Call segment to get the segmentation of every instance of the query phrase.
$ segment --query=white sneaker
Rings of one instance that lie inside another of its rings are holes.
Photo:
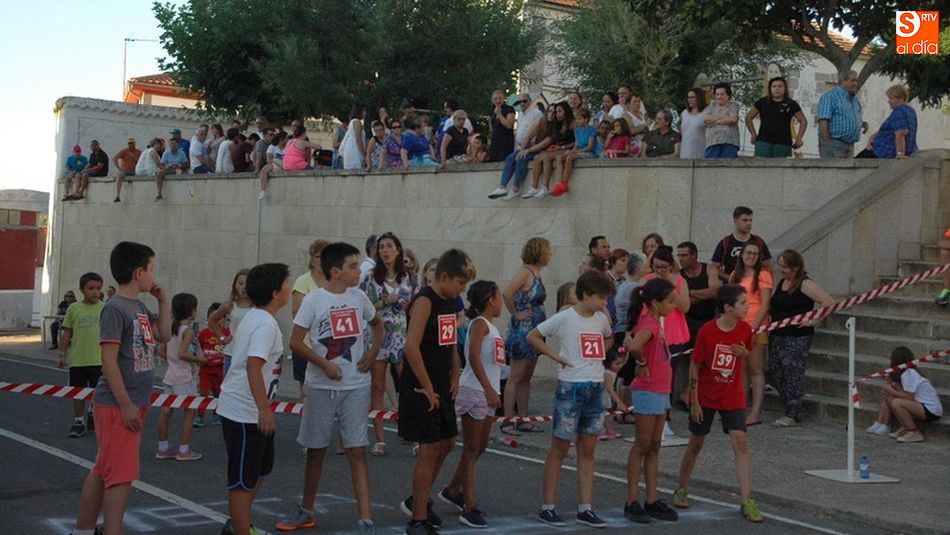
[[[918,431],[911,431],[913,432],[908,432],[897,438],[897,442],[904,443],[913,443],[922,442],[925,440],[923,435]]]
[[[522,195],[523,200],[524,199],[529,199],[535,196],[539,193],[540,189],[530,188],[526,193]]]
[[[534,198],[539,199],[541,199],[547,196],[548,192],[549,191],[545,188],[547,187],[542,186],[538,191]]]
[[[260,191],[259,193],[258,200],[264,200],[267,196],[267,192],[265,191]]]
[[[514,190],[508,190],[504,197],[502,197],[502,200],[505,201],[513,200],[519,196],[519,192]]]
[[[893,439],[897,439],[905,433],[905,428],[903,427],[899,427],[898,429],[889,433],[888,434],[889,437]]]
[[[664,423],[663,438],[676,438],[675,434],[671,428],[668,422]]]
[[[883,436],[888,434],[888,426],[880,422],[875,422],[866,429],[866,433],[874,435]]]
[[[508,191],[506,188],[499,187],[488,194],[488,199],[496,199],[505,196]]]

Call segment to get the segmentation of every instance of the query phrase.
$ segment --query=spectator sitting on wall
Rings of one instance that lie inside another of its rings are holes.
[[[165,172],[165,167],[161,160],[162,153],[164,152],[164,140],[160,138],[154,138],[149,143],[137,162],[135,170],[136,176],[156,176]],[[156,196],[156,201],[161,200],[161,195]],[[120,202],[118,195],[113,202]]]
[[[233,168],[233,172],[245,172],[253,170],[252,166],[253,164],[251,156],[257,143],[261,137],[256,133],[252,133],[248,139],[242,134],[238,136],[239,142],[232,148],[231,155],[232,164]]]
[[[424,132],[426,124],[424,118],[420,116],[412,118],[411,129],[403,135],[401,147],[401,154],[404,167],[408,169],[411,166],[417,167],[432,166],[438,165],[434,160],[434,150],[426,138]]]
[[[207,124],[201,124],[196,131],[196,135],[190,140],[189,156],[191,172],[195,174],[199,174],[210,173],[214,171],[214,163],[211,158],[209,150],[206,144],[209,129]]]
[[[135,139],[131,137],[127,139],[127,146],[114,155],[113,162],[116,167],[116,198],[118,199],[121,195],[121,190],[125,177],[130,176],[135,176],[135,172],[136,166],[142,154],[141,150],[137,148]]]
[[[232,149],[238,141],[239,130],[234,127],[227,129],[226,138],[219,144],[215,164],[215,173],[233,173],[235,170],[232,158]]]
[[[270,146],[274,136],[274,128],[265,128],[262,133],[261,139],[256,142],[252,153],[253,171],[258,173],[267,163],[267,151]]]
[[[902,85],[898,84],[886,89],[886,96],[891,112],[876,133],[872,135],[868,141],[867,148],[857,155],[856,158],[890,158],[903,159],[917,151],[916,135],[917,131],[917,121],[916,112],[907,103],[909,95],[907,89]]]
[[[156,176],[157,200],[163,199],[163,185],[165,177],[169,174],[185,174],[188,170],[188,161],[183,150],[179,149],[178,142],[174,139],[169,139],[167,148],[162,155],[161,160],[162,168],[157,172]]]
[[[400,106],[400,110],[402,114],[400,121],[403,132],[406,133],[413,129],[412,124],[416,115],[416,110],[413,99],[409,97],[405,97]]]
[[[266,163],[262,168],[260,172],[260,188],[259,199],[262,200],[266,197],[266,192],[270,174],[275,171],[281,171],[283,167],[284,152],[289,140],[287,133],[283,131],[279,131],[273,137],[271,143],[266,152]]]
[[[86,168],[88,164],[88,158],[82,155],[82,147],[78,144],[73,147],[71,155],[66,159],[64,175],[65,184],[63,202],[72,198],[71,192],[72,186],[72,182],[75,178],[78,187],[83,172]]]
[[[491,138],[489,149],[489,161],[503,161],[515,149],[515,127],[516,111],[513,107],[506,104],[504,92],[500,90],[494,90],[491,96],[492,108],[490,115]]]
[[[101,148],[98,140],[91,140],[90,147],[91,151],[86,168],[79,177],[76,194],[68,195],[62,200],[78,200],[84,198],[87,190],[90,177],[104,177],[108,175],[109,167],[109,158]]]
[[[666,110],[659,110],[656,114],[655,120],[656,128],[647,133],[643,140],[646,147],[645,155],[649,158],[679,158],[681,142],[681,137],[679,133],[671,129],[672,114]]]
[[[181,129],[176,128],[169,131],[170,137],[168,141],[175,140],[178,148],[184,155],[187,160],[190,148],[190,143],[188,140],[181,138]]]
[[[463,127],[467,118],[467,113],[463,110],[456,110],[452,116],[452,126],[445,133],[440,149],[440,169],[444,170],[449,162],[458,163],[467,162],[467,153],[469,136],[471,132]]]

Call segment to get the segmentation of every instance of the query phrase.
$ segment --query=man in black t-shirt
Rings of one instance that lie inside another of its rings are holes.
[[[84,198],[88,188],[89,181],[89,177],[103,177],[108,175],[109,167],[109,158],[101,148],[98,140],[91,140],[90,147],[91,151],[86,169],[80,175],[77,181],[77,191],[74,195],[69,195],[63,200],[79,200]]]
[[[698,248],[693,242],[687,241],[679,244],[676,251],[677,260],[681,267],[680,274],[686,281],[689,289],[690,307],[686,315],[686,319],[690,334],[690,347],[694,341],[699,328],[705,323],[715,318],[716,314],[715,296],[718,289],[722,284],[717,275],[716,269],[710,265],[698,261]]]
[[[782,77],[775,77],[769,80],[769,96],[760,98],[750,109],[745,118],[745,123],[751,135],[751,141],[755,148],[754,156],[759,157],[792,157],[792,150],[802,146],[802,139],[808,123],[798,103],[790,98],[787,93],[787,81]],[[791,121],[793,117],[799,123],[794,142],[791,136]],[[757,134],[753,121],[757,115],[760,119],[760,126]]]
[[[762,254],[763,265],[769,269],[771,255],[767,245],[761,237],[751,233],[753,217],[753,209],[743,206],[739,206],[733,211],[734,231],[718,242],[709,265],[719,271],[719,278],[725,283],[735,267],[742,248],[746,243],[753,241],[758,245]]]

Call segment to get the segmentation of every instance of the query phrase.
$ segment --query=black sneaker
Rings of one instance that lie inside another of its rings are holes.
[[[94,417],[92,412],[88,412],[86,416],[86,426],[87,430],[92,431],[96,430],[95,429]]]
[[[72,438],[80,438],[86,434],[86,426],[81,423],[76,422],[72,426],[67,436],[67,437]]]
[[[604,528],[608,525],[604,520],[597,516],[592,510],[589,509],[581,513],[578,513],[576,517],[577,522],[596,528]]]
[[[484,517],[484,513],[476,508],[469,511],[463,511],[459,518],[460,523],[471,528],[487,528],[488,524]]]
[[[416,521],[414,520],[409,522],[405,530],[406,535],[437,535],[440,533],[438,529],[426,521]]]
[[[650,517],[666,521],[678,521],[678,513],[667,505],[664,501],[658,500],[652,504],[648,503],[645,503],[644,510]]]
[[[565,526],[566,524],[562,518],[555,509],[542,509],[537,516],[538,520],[552,526],[559,527]]]
[[[650,515],[645,511],[638,501],[629,504],[625,504],[623,513],[625,518],[634,522],[641,523],[649,523],[651,519]]]
[[[442,521],[440,517],[433,511],[432,506],[433,502],[430,498],[427,502],[427,517],[426,522],[435,528],[441,527]],[[411,496],[400,503],[400,507],[403,512],[411,518],[412,518],[413,498]]]
[[[464,510],[464,497],[461,491],[455,495],[451,495],[448,491],[447,487],[443,487],[437,495],[440,500],[446,504],[455,506],[460,512]]]

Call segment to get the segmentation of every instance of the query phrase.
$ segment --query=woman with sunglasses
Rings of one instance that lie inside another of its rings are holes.
[[[403,165],[401,153],[402,133],[402,126],[399,120],[392,120],[390,124],[390,132],[386,137],[384,143],[386,151],[386,166],[390,168],[397,168]]]

